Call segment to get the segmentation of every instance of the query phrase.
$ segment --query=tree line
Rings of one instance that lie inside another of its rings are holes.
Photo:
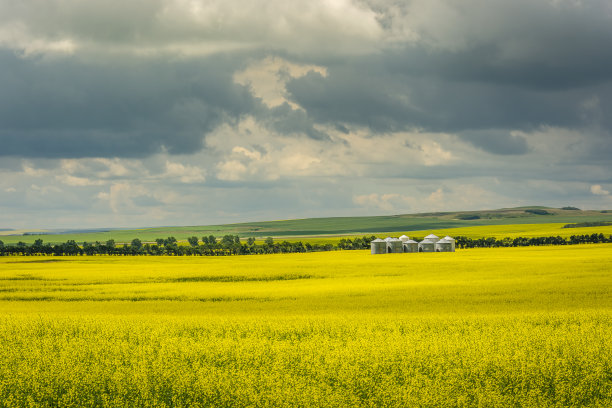
[[[252,237],[242,241],[239,236],[226,235],[219,239],[212,235],[199,238],[194,236],[187,239],[187,245],[180,245],[175,237],[162,238],[156,239],[154,243],[144,243],[137,238],[126,244],[118,244],[112,239],[105,242],[85,242],[80,245],[74,240],[56,244],[44,243],[42,239],[37,239],[32,245],[20,241],[16,244],[6,245],[0,240],[0,256],[15,255],[52,255],[56,256],[71,255],[135,255],[214,256],[312,252],[323,251],[331,251],[337,249],[365,249],[370,247],[370,242],[375,236],[351,239],[342,239],[337,247],[330,243],[320,243],[277,241],[270,237],[259,243]]]
[[[603,233],[598,234],[597,233],[582,235],[573,235],[568,238],[559,236],[537,237],[524,237],[495,239],[491,237],[487,238],[479,238],[475,239],[459,236],[455,238],[455,243],[457,248],[480,248],[503,247],[537,246],[548,245],[571,245],[591,243],[612,243],[612,235],[606,237]]]
[[[316,252],[321,251],[369,249],[371,241],[377,238],[373,236],[365,236],[352,239],[340,239],[338,244],[301,242],[277,241],[270,237],[259,243],[252,237],[242,241],[239,236],[226,235],[219,239],[211,234],[200,239],[194,236],[187,239],[187,245],[180,245],[175,237],[156,239],[154,243],[144,243],[137,238],[126,244],[117,244],[111,239],[106,241],[80,244],[73,240],[56,244],[44,243],[42,239],[38,239],[32,244],[21,242],[5,245],[0,239],[0,256],[17,255],[52,255],[56,256],[73,255],[131,255],[216,256]],[[612,237],[594,233],[589,235],[573,235],[568,238],[557,236],[542,237],[492,238],[479,238],[475,239],[462,236],[455,237],[457,248],[478,248],[584,244],[589,243],[612,243]]]

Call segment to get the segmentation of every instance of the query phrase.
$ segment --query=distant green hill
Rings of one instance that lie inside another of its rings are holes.
[[[70,239],[80,242],[92,242],[113,239],[118,243],[131,241],[134,237],[146,241],[173,236],[181,241],[191,236],[199,237],[213,235],[217,237],[230,234],[242,237],[282,237],[346,235],[384,233],[426,230],[435,230],[484,225],[532,224],[547,223],[576,223],[612,221],[612,211],[584,211],[577,209],[561,209],[532,206],[492,210],[472,211],[440,212],[384,216],[316,218],[257,222],[204,226],[160,227],[136,229],[112,229],[89,232],[77,231],[69,231],[59,234],[44,230],[16,231],[2,231],[0,238],[4,243],[15,243],[19,241],[30,243],[37,239],[41,239],[45,242],[64,242]]]

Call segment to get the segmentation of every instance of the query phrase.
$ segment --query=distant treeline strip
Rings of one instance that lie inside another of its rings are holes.
[[[79,245],[75,240],[69,240],[64,243],[52,245],[48,243],[43,243],[42,239],[38,239],[31,245],[22,242],[12,245],[6,245],[0,240],[0,255],[53,255],[57,256],[71,255],[166,255],[183,256],[187,255],[210,256],[244,255],[255,254],[292,253],[327,251],[339,249],[365,249],[370,247],[370,241],[377,238],[375,236],[359,238],[352,240],[342,240],[337,247],[330,243],[324,244],[281,241],[276,243],[270,236],[261,244],[257,244],[253,237],[241,242],[239,236],[227,235],[219,239],[211,235],[200,240],[196,236],[188,238],[188,245],[179,245],[176,238],[156,239],[154,244],[150,243],[144,243],[139,239],[133,239],[130,244],[117,245],[112,239],[105,242],[85,243]]]
[[[457,248],[479,248],[502,247],[540,246],[547,245],[571,245],[593,243],[612,243],[612,234],[607,237],[603,233],[598,234],[594,233],[583,235],[573,235],[568,238],[559,236],[537,237],[522,237],[497,239],[492,237],[486,238],[480,238],[474,239],[461,236],[455,238]]]
[[[19,255],[51,255],[55,256],[72,255],[130,255],[219,256],[261,254],[296,253],[341,250],[361,250],[370,248],[370,243],[376,236],[367,236],[350,239],[341,239],[336,246],[330,243],[324,244],[281,241],[276,243],[270,236],[261,244],[257,244],[254,238],[249,238],[243,243],[238,236],[226,235],[219,240],[211,235],[200,240],[196,237],[188,238],[188,245],[179,245],[176,238],[156,239],[155,244],[147,243],[142,243],[140,239],[133,239],[130,244],[118,245],[112,239],[102,243],[97,241],[93,243],[86,242],[80,245],[72,239],[64,243],[52,245],[39,239],[30,245],[22,242],[12,245],[6,245],[0,240],[0,256]],[[607,237],[603,234],[594,234],[587,235],[573,235],[568,238],[558,236],[540,237],[524,237],[496,239],[491,237],[474,239],[462,236],[455,237],[457,248],[480,248],[555,245],[571,245],[591,243],[612,243],[612,234]]]
[[[595,222],[587,222],[577,223],[567,224],[562,227],[563,228],[576,228],[593,227],[604,226],[608,226],[612,225],[612,222],[606,221],[597,221]]]

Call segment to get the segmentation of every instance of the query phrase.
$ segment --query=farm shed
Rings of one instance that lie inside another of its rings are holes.
[[[404,252],[409,253],[418,252],[418,242],[410,239],[408,240],[403,242],[403,244]]]
[[[384,240],[380,239],[376,239],[372,241],[371,242],[371,254],[385,254],[387,251],[387,244]]]
[[[435,243],[435,251],[438,252],[453,252],[452,249],[452,242],[444,238],[442,239],[441,239]]]
[[[418,251],[421,252],[435,252],[435,242],[432,241],[427,239],[424,239],[424,240],[418,243]]]

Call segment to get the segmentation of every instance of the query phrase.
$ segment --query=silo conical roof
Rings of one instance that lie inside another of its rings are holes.
[[[405,241],[409,240],[409,237],[405,235],[403,235],[399,237],[400,240]]]
[[[446,236],[442,239],[445,239],[451,241],[455,241],[455,239],[447,235],[448,236]]]
[[[384,240],[377,238],[379,239],[376,239],[370,242],[386,242]]]
[[[433,234],[431,234],[427,236],[426,235],[425,239],[439,239],[439,237]]]

